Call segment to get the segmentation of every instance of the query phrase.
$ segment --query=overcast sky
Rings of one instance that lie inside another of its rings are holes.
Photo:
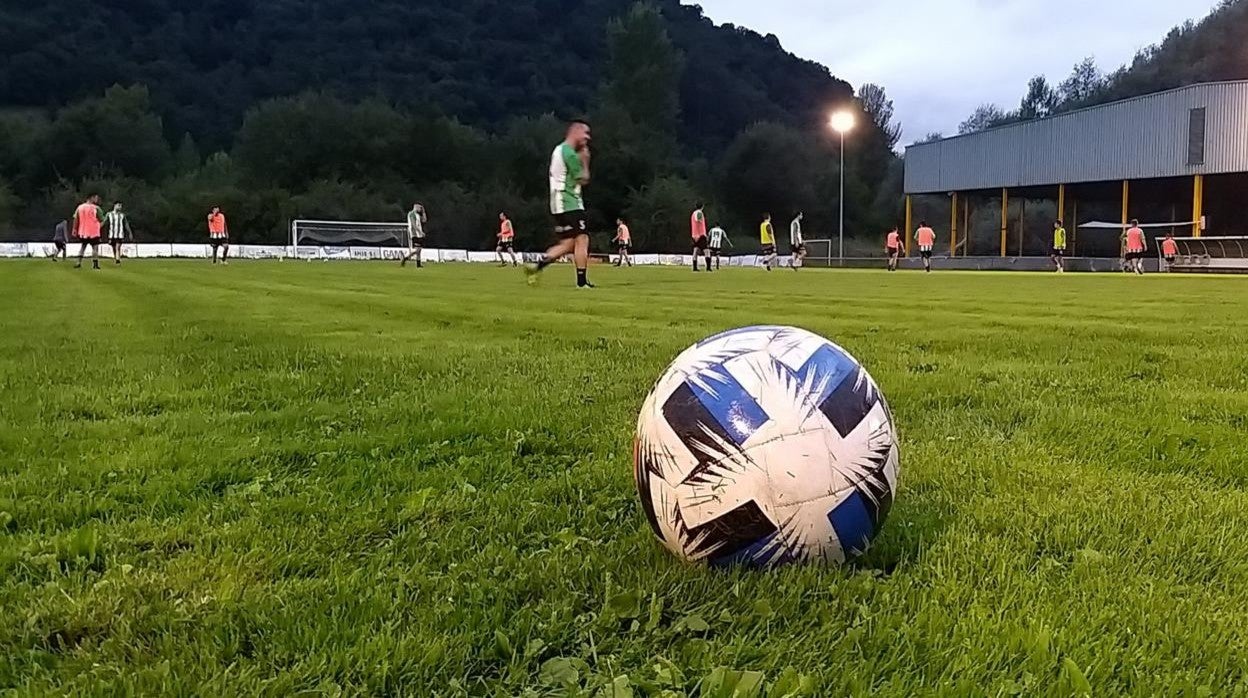
[[[1207,15],[1216,0],[871,0],[700,0],[705,14],[717,23],[733,23],[778,36],[786,50],[830,67],[832,73],[856,86],[872,81],[885,87],[904,126],[903,144],[932,132],[955,133],[959,123],[980,104],[990,101],[1011,109],[1019,103],[1031,76],[1043,72],[1053,84],[1059,83],[1084,56],[1093,55],[1105,73],[1129,61],[1140,48],[1160,41],[1174,25]]]

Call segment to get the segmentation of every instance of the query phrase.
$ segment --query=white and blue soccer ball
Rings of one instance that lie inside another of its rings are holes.
[[[899,474],[898,438],[888,405],[868,372],[845,350],[818,335],[792,327],[752,327],[728,331],[700,342],[677,357],[648,396],[639,415],[634,457],[636,481],[646,518],[664,545],[683,560],[719,566],[741,565],[766,567],[810,561],[841,563],[863,553],[880,529],[893,501]]]

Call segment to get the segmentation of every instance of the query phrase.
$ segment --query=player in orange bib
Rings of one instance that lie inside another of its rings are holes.
[[[1126,231],[1125,254],[1125,271],[1133,271],[1138,275],[1144,275],[1144,258],[1147,248],[1146,240],[1143,231],[1139,226],[1138,220],[1132,220],[1130,228]]]
[[[708,250],[709,240],[707,233],[706,221],[703,209],[704,205],[699,202],[691,215],[691,235],[693,255],[693,272],[699,271],[699,258],[705,255],[707,271],[713,271]]]
[[[220,263],[224,265],[228,265],[229,237],[229,232],[226,218],[219,206],[214,206],[208,215],[207,220],[210,242],[212,249],[212,263],[216,264],[218,260],[218,250],[221,250]]]
[[[619,257],[614,266],[620,267],[625,264],[630,267],[633,265],[631,258],[631,232],[628,226],[621,217],[617,221],[617,231],[616,236],[612,239],[617,246]]]
[[[1166,264],[1166,272],[1170,271],[1178,255],[1178,246],[1173,236],[1173,232],[1169,232],[1162,243],[1162,254]]]
[[[81,204],[75,210],[72,226],[73,236],[81,242],[76,268],[81,268],[87,246],[90,245],[92,252],[93,269],[99,269],[98,248],[101,239],[102,217],[102,211],[99,205],[100,197],[96,194],[92,194]]]
[[[898,228],[894,227],[888,232],[886,240],[886,253],[888,257],[888,263],[887,267],[889,272],[893,272],[897,270],[902,248],[900,236]]]
[[[916,232],[916,239],[919,246],[920,252],[926,272],[931,272],[931,259],[935,241],[935,232],[928,225],[925,221],[921,221],[920,226]]]
[[[505,267],[506,263],[503,258],[503,253],[506,252],[510,255],[512,266],[518,266],[518,262],[514,249],[514,228],[512,223],[505,212],[499,213],[500,229],[497,235],[498,243],[497,241],[496,252],[500,266]]]

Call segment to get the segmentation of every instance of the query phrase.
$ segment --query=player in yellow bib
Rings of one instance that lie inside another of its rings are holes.
[[[760,254],[763,258],[763,264],[768,271],[771,271],[773,266],[777,259],[777,250],[775,242],[774,230],[772,225],[770,213],[765,213],[762,221],[760,225]]]
[[[1054,237],[1051,258],[1055,265],[1057,273],[1064,273],[1064,257],[1067,245],[1067,232],[1061,220],[1054,221]]]

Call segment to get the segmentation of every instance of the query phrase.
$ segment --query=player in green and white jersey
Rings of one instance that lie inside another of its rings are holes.
[[[105,214],[105,224],[107,231],[107,236],[114,255],[115,264],[120,265],[122,261],[122,246],[125,241],[133,241],[133,234],[129,220],[123,210],[122,202],[116,202],[112,210]]]
[[[409,238],[409,252],[401,259],[401,266],[405,266],[411,259],[415,259],[417,268],[422,268],[421,255],[425,238],[425,234],[423,226],[427,220],[426,208],[420,203],[415,203],[407,215],[407,222]]]
[[[589,123],[577,119],[568,125],[564,139],[552,152],[549,171],[550,208],[559,242],[549,248],[541,261],[526,268],[530,283],[534,283],[539,272],[568,254],[573,255],[576,268],[578,288],[593,288],[586,277],[589,253],[589,237],[583,191],[590,179],[590,150],[591,132]]]
[[[730,247],[733,246],[725,230],[721,227],[717,225],[709,231],[709,254],[714,263],[716,271],[720,269],[720,253],[723,243],[727,242]]]
[[[804,215],[802,212],[798,212],[795,218],[792,220],[790,230],[790,239],[791,255],[789,266],[795,271],[803,265],[806,254],[806,249],[801,226]]]

